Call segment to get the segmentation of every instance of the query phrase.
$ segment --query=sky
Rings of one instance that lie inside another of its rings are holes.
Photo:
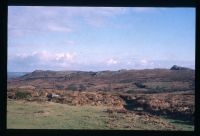
[[[106,70],[135,69],[171,68],[174,64],[195,69],[195,8],[172,8],[118,7],[54,7],[20,6],[9,6],[8,11],[8,72],[30,72],[36,70],[57,70],[55,71],[66,70],[97,71]]]

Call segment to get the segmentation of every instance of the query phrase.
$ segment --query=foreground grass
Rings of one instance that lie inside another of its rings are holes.
[[[50,102],[37,103],[37,102],[13,101],[8,101],[7,109],[7,128],[20,129],[107,129],[140,130],[169,130],[169,128],[166,128],[157,124],[151,124],[148,122],[142,121],[142,117],[134,120],[132,115],[127,115],[116,113],[111,114],[113,115],[109,115],[104,111],[109,107],[99,106],[70,106],[65,104],[61,104]],[[162,118],[167,122],[171,122],[169,123],[176,125],[178,129],[187,130],[193,130],[194,128],[190,125],[183,125],[172,120]]]
[[[70,106],[62,104],[52,103],[54,102],[40,103],[42,104],[34,102],[30,103],[25,103],[21,101],[8,101],[7,122],[7,128],[17,128],[22,129],[20,128],[43,129],[96,129],[106,129],[107,127],[105,123],[106,118],[102,118],[104,107],[81,106]]]
[[[194,125],[189,122],[185,121],[176,120],[174,119],[170,119],[166,117],[160,117],[167,122],[168,122],[176,126],[178,129],[186,131],[194,131]]]

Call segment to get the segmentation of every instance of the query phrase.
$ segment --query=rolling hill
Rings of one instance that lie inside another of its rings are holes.
[[[86,91],[84,90],[91,91],[114,91],[118,92],[120,91],[125,92],[133,90],[136,92],[141,91],[139,92],[153,91],[151,92],[160,91],[177,91],[194,90],[195,71],[190,69],[177,70],[165,69],[145,69],[143,70],[129,70],[107,71],[101,71],[97,72],[87,71],[49,71],[37,70],[15,78],[8,80],[8,88],[15,88],[22,87],[31,86],[37,89],[50,89],[63,90]]]

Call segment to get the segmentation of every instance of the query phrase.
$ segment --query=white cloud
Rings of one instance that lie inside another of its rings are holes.
[[[148,61],[146,59],[142,59],[141,61],[140,59],[140,63],[144,65],[148,64]]]
[[[46,62],[44,63],[54,63],[69,62],[73,62],[75,57],[76,53],[53,53],[45,51],[40,51],[42,52],[34,52],[30,54],[17,54],[13,56],[14,55],[10,56],[9,57],[9,58],[14,59],[15,59],[16,56],[16,59],[21,59],[25,60],[25,61],[30,59],[33,60],[33,59],[38,61],[39,64],[41,62],[42,63]]]
[[[73,71],[73,68],[77,62],[76,55],[77,54],[73,52],[69,52],[63,53],[64,52],[55,53],[44,51],[39,51],[41,52],[37,52],[18,54],[9,54],[8,59],[8,69],[11,71],[15,71],[16,68],[19,71],[32,71],[36,69],[53,70],[63,70],[72,69]]]
[[[153,66],[154,66],[154,62],[150,62],[150,65]]]
[[[29,7],[27,6],[19,7],[11,6],[13,7],[9,7],[8,26],[8,28],[10,35],[17,36],[23,36],[28,34],[32,34],[32,32],[71,32],[78,28],[81,19],[85,20],[84,21],[83,23],[87,23],[88,25],[96,27],[100,27],[104,26],[109,23],[109,17],[117,16],[120,15],[124,15],[128,13],[130,13],[130,11],[135,12],[146,12],[157,11],[157,8],[133,7],[135,8],[117,7],[78,7],[80,8],[74,7],[39,7],[35,6]]]
[[[47,24],[47,29],[48,31],[57,32],[70,32],[73,30],[71,28],[67,28],[67,27],[54,24],[49,24],[48,26]]]
[[[107,62],[107,64],[117,64],[118,62],[118,61],[111,58],[111,60],[110,58]]]
[[[55,54],[55,59],[59,61],[65,61],[63,62],[67,61],[71,61],[72,62],[74,58],[75,54],[76,53],[58,53],[60,54]]]
[[[107,21],[108,17],[113,16],[119,15],[127,13],[128,9],[129,8],[109,7],[78,7],[80,8],[74,7],[40,7],[34,6],[30,7],[26,6],[20,7],[11,6],[13,7],[9,7],[8,26],[9,31],[14,31],[14,29],[18,31],[25,31],[23,35],[30,34],[34,31],[43,32],[70,32],[76,28],[77,24],[79,24],[81,19],[82,19],[88,24],[96,27],[103,26]],[[19,34],[13,32],[10,33],[18,36]]]
[[[131,61],[127,61],[127,64],[130,65],[131,63]]]

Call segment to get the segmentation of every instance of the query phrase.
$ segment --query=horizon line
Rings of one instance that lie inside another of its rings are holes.
[[[89,72],[95,72],[110,71],[119,71],[126,70],[124,71],[135,70],[152,70],[161,69],[170,70],[173,66],[175,66],[174,64],[172,67],[168,68],[146,68],[132,69],[125,69],[111,70],[108,69],[95,71],[96,70],[57,70],[43,69],[36,69],[32,71],[7,71],[7,73],[12,73],[10,72],[17,73],[17,72],[24,73],[22,72],[30,73],[36,71],[48,71],[59,72],[64,71],[62,72],[67,71],[74,71]],[[188,68],[190,70],[195,70],[195,68],[191,68],[185,67],[183,68]],[[179,66],[177,67],[181,67],[183,66]]]

